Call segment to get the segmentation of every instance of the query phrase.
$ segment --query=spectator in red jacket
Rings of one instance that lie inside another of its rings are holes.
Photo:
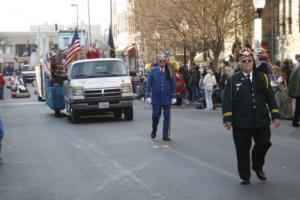
[[[3,97],[5,82],[5,80],[2,73],[0,73],[0,100],[3,99],[4,99]]]
[[[100,53],[98,49],[97,50],[96,45],[97,44],[93,43],[91,49],[90,47],[90,51],[89,49],[86,55],[87,58],[89,59],[100,58]]]
[[[182,105],[182,100],[184,97],[186,92],[185,81],[184,77],[180,71],[179,70],[179,63],[176,63],[174,67],[175,68],[176,84],[176,95],[177,101],[175,105],[179,106]]]

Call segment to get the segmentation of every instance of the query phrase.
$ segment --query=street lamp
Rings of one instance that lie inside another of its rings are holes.
[[[254,21],[254,43],[256,48],[260,48],[262,39],[262,18],[261,20],[263,8],[265,7],[265,0],[253,0],[253,5],[256,10],[257,15]]]
[[[76,7],[76,16],[77,22],[76,23],[76,27],[78,30],[78,4],[71,4],[72,7]]]
[[[184,64],[185,68],[187,66],[186,55],[186,32],[189,28],[188,22],[184,19],[183,19],[180,25],[181,30],[183,33],[184,39],[183,43],[184,41]]]

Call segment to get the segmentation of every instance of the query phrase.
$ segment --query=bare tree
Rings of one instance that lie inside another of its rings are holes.
[[[245,10],[241,8],[241,4],[240,0],[170,0],[160,1],[156,0],[150,1],[144,0],[140,0],[136,2],[135,11],[135,20],[139,27],[141,33],[141,37],[148,49],[156,49],[158,46],[161,50],[167,47],[181,46],[186,45],[192,61],[198,51],[202,51],[205,49],[209,49],[214,53],[208,57],[215,63],[218,62],[220,54],[224,49],[224,45],[225,39],[234,35],[236,36],[240,33],[237,32],[238,28],[242,26],[242,23],[247,24],[251,23],[253,19],[252,17],[245,19]],[[188,22],[189,28],[187,32],[185,32],[181,29],[180,25],[183,19]],[[160,37],[154,37],[158,35]]]

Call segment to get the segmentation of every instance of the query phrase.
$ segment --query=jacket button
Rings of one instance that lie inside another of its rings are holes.
[[[253,106],[253,109],[256,109],[256,106]]]

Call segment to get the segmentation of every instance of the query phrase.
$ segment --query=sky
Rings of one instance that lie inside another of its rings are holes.
[[[45,23],[51,24],[76,25],[76,7],[72,7],[71,4],[78,4],[79,26],[82,22],[88,25],[88,13],[87,0],[0,0],[1,9],[0,14],[0,32],[14,32],[29,31],[30,25],[41,25]],[[110,0],[90,0],[90,16],[92,25],[100,25],[102,30],[108,27],[110,16]]]

